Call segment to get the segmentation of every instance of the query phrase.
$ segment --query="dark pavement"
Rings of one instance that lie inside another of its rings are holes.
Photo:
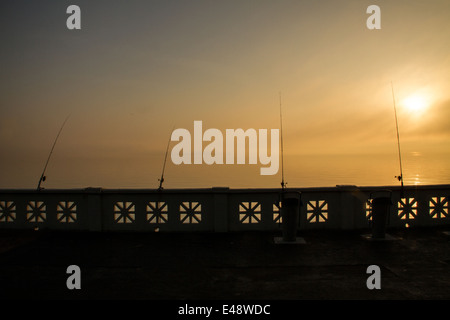
[[[298,235],[304,238],[306,244],[275,245],[274,238],[281,235],[277,232],[246,232],[217,234],[211,233],[103,233],[0,230],[0,298],[19,299],[171,299],[210,300],[220,299],[235,300],[260,299],[264,300],[343,299],[399,299],[403,300],[420,299],[450,299],[450,237],[443,232],[450,228],[423,228],[417,229],[388,230],[388,234],[398,239],[391,241],[368,241],[361,236],[370,230],[346,231],[303,231]],[[81,290],[69,290],[66,286],[67,275],[66,270],[69,265],[78,265],[81,270]],[[369,290],[365,283],[370,274],[366,273],[368,265],[378,265],[381,270],[381,290]]]

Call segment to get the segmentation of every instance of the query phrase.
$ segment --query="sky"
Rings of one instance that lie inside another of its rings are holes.
[[[282,98],[284,149],[286,156],[352,154],[396,154],[397,150],[392,85],[394,89],[402,148],[404,152],[435,153],[444,161],[449,161],[450,131],[450,5],[449,0],[331,1],[296,0],[158,1],[45,1],[3,0],[0,4],[0,31],[2,42],[0,54],[0,164],[3,178],[0,187],[35,187],[55,137],[65,118],[70,117],[58,141],[48,169],[57,186],[65,185],[78,186],[113,183],[93,176],[110,177],[126,173],[130,178],[154,181],[160,174],[168,138],[173,128],[185,128],[192,131],[194,120],[202,120],[204,128],[230,129],[241,128],[279,128],[279,92]],[[66,8],[73,3],[81,8],[81,30],[68,30]],[[366,8],[374,4],[381,8],[381,30],[368,30]],[[218,168],[207,168],[197,173],[201,177]],[[179,175],[193,168],[172,168]]]

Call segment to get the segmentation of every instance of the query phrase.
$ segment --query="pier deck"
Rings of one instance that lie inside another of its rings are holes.
[[[299,233],[306,243],[282,245],[273,242],[280,232],[255,231],[222,233],[204,232],[169,233],[50,231],[36,231],[0,230],[0,297],[14,299],[235,299],[261,299],[265,300],[302,299],[450,299],[450,237],[444,232],[450,229],[445,227],[389,229],[388,234],[397,240],[385,241],[368,241],[361,236],[371,230],[310,230]],[[66,268],[70,265],[78,265],[81,269],[81,290],[68,290],[66,286]],[[381,290],[369,290],[366,285],[368,265],[377,264],[381,270]]]

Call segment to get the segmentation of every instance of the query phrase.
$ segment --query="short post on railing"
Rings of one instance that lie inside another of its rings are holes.
[[[301,193],[299,192],[289,191],[291,192],[283,192],[282,195],[281,207],[282,227],[282,235],[283,241],[288,242],[296,242],[297,231],[299,223],[299,215],[301,203]]]
[[[390,209],[392,204],[391,195],[392,194],[391,190],[383,190],[372,193],[372,239],[384,239],[386,236],[386,230],[388,218],[390,213]]]

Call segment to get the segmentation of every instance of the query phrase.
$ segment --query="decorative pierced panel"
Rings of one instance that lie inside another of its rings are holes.
[[[75,202],[71,201],[59,201],[57,205],[57,213],[56,217],[59,222],[66,223],[71,223],[76,222],[77,218],[77,206]]]
[[[259,223],[261,220],[261,204],[258,202],[241,202],[239,205],[239,221],[244,224],[248,224]]]
[[[430,201],[429,202],[429,212],[430,216],[434,219],[447,218],[449,217],[448,208],[449,208],[448,203],[448,197],[432,197]]]
[[[26,208],[26,218],[28,222],[43,222],[47,219],[46,212],[46,206],[44,202],[42,201],[29,201]]]
[[[16,218],[16,206],[14,202],[12,201],[0,201],[0,222],[13,222]]]
[[[311,223],[317,223],[326,222],[328,219],[328,205],[326,201],[327,200],[316,200],[314,201],[308,201],[307,206],[307,221]]]
[[[149,202],[147,205],[147,221],[150,223],[166,223],[168,220],[168,206],[166,202]]]
[[[200,223],[202,218],[202,214],[201,205],[199,202],[194,202],[191,201],[187,202],[182,202],[179,208],[180,216],[180,221],[184,224]]]
[[[417,214],[417,202],[415,198],[401,198],[399,202],[398,203],[398,217],[403,220],[411,220],[416,218]]]
[[[277,223],[282,223],[281,208],[281,202],[278,202],[273,204],[273,210],[272,208],[273,214],[273,221]]]
[[[127,223],[131,223],[134,222],[135,218],[135,206],[133,202],[130,202],[123,201],[119,202],[114,203],[114,221],[119,224]]]
[[[372,219],[372,200],[374,199],[368,199],[366,202],[365,207],[365,211],[366,217],[370,222]]]

